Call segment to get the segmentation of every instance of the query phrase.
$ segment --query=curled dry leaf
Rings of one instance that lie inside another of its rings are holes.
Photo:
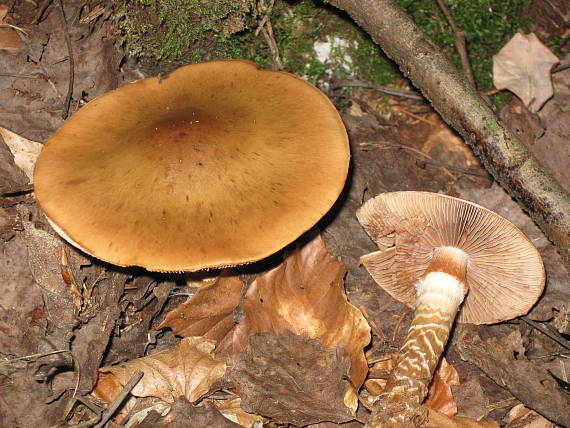
[[[553,94],[553,88],[550,73],[553,65],[559,62],[558,58],[545,46],[539,40],[533,32],[527,35],[517,33],[501,50],[498,54],[493,57],[493,80],[497,89],[508,89],[517,95],[532,112],[538,111],[542,106]]]
[[[424,403],[428,407],[447,416],[452,416],[456,415],[458,411],[456,402],[451,391],[451,386],[459,385],[459,375],[453,366],[447,362],[446,358],[442,358],[439,366],[435,373],[429,388],[428,396]]]
[[[235,329],[232,352],[234,356],[246,347],[248,338],[258,332],[268,332],[276,334],[286,331],[290,331],[298,335],[305,334],[312,339],[320,339],[322,346],[326,348],[333,348],[342,342],[345,354],[351,358],[350,377],[356,388],[360,387],[368,371],[363,349],[370,341],[370,327],[361,312],[347,301],[343,280],[346,270],[345,264],[328,254],[322,238],[318,236],[288,256],[281,265],[256,279],[250,286],[243,302],[243,307],[246,317]]]
[[[499,422],[486,420],[480,421],[464,417],[456,416],[450,417],[440,413],[432,409],[428,409],[429,422],[424,426],[427,428],[500,428]]]
[[[354,419],[354,413],[358,405],[357,397],[346,378],[350,367],[350,359],[344,354],[341,345],[331,349],[324,348],[318,339],[310,339],[306,334],[296,335],[288,330],[279,334],[259,333],[249,337],[248,346],[236,358],[230,372],[230,376],[238,388],[238,393],[242,399],[241,405],[246,411],[263,415],[278,423],[286,423],[301,426],[327,421],[343,423]]]
[[[39,143],[26,139],[7,129],[0,126],[0,134],[14,156],[14,163],[25,173],[28,178],[30,183],[32,183],[34,166],[37,158],[43,146]]]
[[[131,393],[136,396],[143,397],[157,397],[171,404],[177,397],[184,396],[188,401],[193,402],[197,400],[209,391],[213,383],[222,377],[226,368],[225,362],[214,359],[212,352],[215,346],[214,342],[200,337],[189,337],[181,340],[179,344],[171,349],[115,366],[101,368],[99,379],[92,393],[96,397],[110,403],[129,380],[135,371],[143,370],[144,376],[134,388]]]
[[[168,313],[159,328],[171,328],[175,334],[183,337],[194,336],[203,336],[217,343],[234,327],[232,312],[239,302],[242,292],[243,284],[240,279],[234,276],[221,276],[214,283],[199,289],[195,295],[187,301]]]
[[[17,50],[19,45],[20,40],[19,36],[14,28],[0,28],[0,50],[4,50],[14,54]],[[6,24],[5,21],[10,8],[6,5],[0,5],[0,24]]]
[[[360,387],[368,370],[363,350],[370,340],[370,329],[365,319],[358,309],[348,303],[343,286],[343,279],[346,269],[344,264],[327,253],[322,239],[317,236],[301,248],[289,255],[281,265],[256,279],[250,286],[242,304],[245,317],[235,328],[231,345],[232,379],[237,385],[243,409],[269,417],[275,421],[292,423],[300,426],[327,420],[342,422],[352,419],[358,405],[355,390]]]
[[[555,425],[537,413],[530,409],[526,408],[523,404],[519,404],[511,409],[508,414],[506,428],[554,428]]]
[[[213,405],[219,410],[222,415],[231,421],[247,428],[251,428],[257,422],[261,424],[264,423],[265,419],[259,415],[248,413],[241,408],[241,399],[236,396],[236,397],[224,400],[212,400]]]

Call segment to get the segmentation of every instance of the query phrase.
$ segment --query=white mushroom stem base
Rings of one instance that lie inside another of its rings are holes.
[[[417,282],[416,307],[413,318],[405,341],[399,352],[396,365],[388,380],[386,387],[376,403],[367,428],[421,426],[428,414],[420,407],[427,394],[432,377],[447,342],[454,319],[467,291],[466,282],[467,255],[462,251],[452,247],[441,247],[437,249],[423,277]]]

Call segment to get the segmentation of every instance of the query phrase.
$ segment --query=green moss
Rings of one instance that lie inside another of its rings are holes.
[[[274,33],[282,55],[285,69],[304,76],[309,80],[314,82],[324,77],[327,70],[331,71],[338,78],[354,78],[380,84],[388,83],[398,76],[397,68],[384,55],[379,47],[372,42],[368,35],[336,9],[323,3],[311,0],[303,0],[293,4],[284,2],[276,3],[272,17]],[[328,43],[330,52],[326,62],[321,61],[315,49],[315,43]]]
[[[488,89],[493,87],[492,78],[492,58],[519,29],[526,29],[528,23],[523,14],[524,7],[529,0],[445,0],[447,7],[465,36],[468,53],[476,83],[480,88]],[[461,62],[455,48],[453,31],[438,6],[435,0],[396,0],[400,5],[414,20],[444,51],[448,53],[457,67],[461,69]]]
[[[261,17],[256,0],[113,0],[117,26],[132,56],[152,59],[160,63],[174,61],[181,63],[195,62],[219,58],[242,58],[251,60],[266,68],[273,67],[273,59],[263,36],[254,34]],[[339,79],[352,78],[378,84],[386,84],[401,76],[395,65],[384,56],[380,48],[344,14],[326,3],[315,0],[298,0],[294,1],[276,0],[270,18],[284,68],[315,82],[330,72]],[[446,0],[449,9],[466,37],[469,54],[477,85],[483,89],[492,88],[492,57],[518,29],[526,27],[522,12],[527,0]],[[455,49],[453,33],[435,0],[397,0],[414,20],[450,57],[459,68],[460,61]],[[315,43],[329,43],[330,53],[324,63],[315,50]]]
[[[238,38],[232,39],[232,35],[240,33],[254,21],[254,8],[255,4],[253,0],[211,0],[204,2],[197,0],[113,0],[116,25],[131,55],[141,58],[149,58],[166,62],[176,60],[183,62],[194,62],[217,58],[242,57]]]

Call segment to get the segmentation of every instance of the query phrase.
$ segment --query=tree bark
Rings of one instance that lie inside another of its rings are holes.
[[[410,78],[414,85],[419,88],[445,121],[460,133],[495,179],[522,205],[546,235],[557,247],[564,260],[568,270],[570,266],[570,196],[552,176],[550,172],[542,166],[524,144],[499,119],[468,82],[463,73],[459,72],[442,52],[414,23],[393,0],[330,0],[331,4],[347,12],[398,65],[405,76]]]

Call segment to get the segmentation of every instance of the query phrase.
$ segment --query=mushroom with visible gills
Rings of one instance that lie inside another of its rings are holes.
[[[334,105],[319,89],[292,74],[261,69],[253,63],[239,60],[223,60],[184,66],[164,77],[139,80],[94,99],[72,116],[46,143],[37,161],[34,178],[35,195],[46,216],[61,236],[90,255],[119,266],[140,266],[152,271],[191,271],[232,266],[257,261],[283,248],[313,226],[331,207],[341,192],[347,176],[350,156],[346,130]]]
[[[458,312],[458,322],[483,324],[505,321],[527,313],[542,293],[545,281],[544,267],[538,251],[519,229],[501,216],[476,204],[455,198],[433,193],[412,191],[382,194],[366,202],[357,212],[358,219],[380,250],[361,257],[361,262],[377,283],[394,298],[415,309],[411,325],[385,389],[377,401],[367,427],[413,427],[423,416],[420,406],[427,394],[428,387],[448,339],[451,327]]]

